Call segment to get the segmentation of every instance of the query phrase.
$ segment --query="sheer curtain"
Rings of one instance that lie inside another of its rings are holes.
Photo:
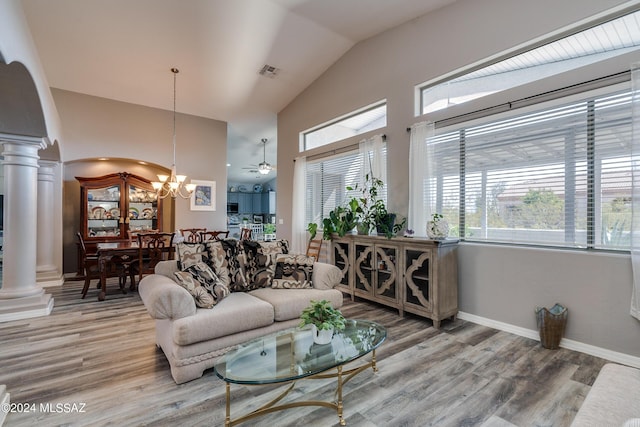
[[[292,230],[291,253],[300,253],[305,254],[308,240],[307,231],[307,224],[305,224],[305,211],[306,203],[305,199],[306,181],[306,157],[299,157],[295,159],[293,183],[292,212]]]
[[[382,180],[386,185],[386,166],[384,163],[384,158],[383,153],[385,146],[383,135],[379,134],[363,140],[359,144],[359,151],[363,160],[361,171],[360,185],[363,185],[367,174]]]
[[[427,145],[426,140],[435,134],[435,128],[433,123],[429,122],[420,122],[411,127],[410,136],[409,193],[408,228],[414,231],[414,236],[426,236],[426,224],[431,215],[431,209],[430,205],[431,193],[429,175],[435,170],[432,166],[433,158]]]
[[[632,220],[631,243],[631,255],[633,274],[633,282],[630,314],[634,317],[640,320],[640,63],[635,63],[632,67],[632,151]]]

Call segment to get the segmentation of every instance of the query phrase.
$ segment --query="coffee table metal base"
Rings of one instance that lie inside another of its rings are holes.
[[[375,348],[372,352],[372,359],[370,362],[355,368],[344,370],[342,364],[336,367],[336,373],[326,372],[303,378],[301,379],[322,379],[337,378],[337,386],[333,402],[312,400],[277,404],[294,389],[297,380],[293,380],[286,383],[291,383],[281,394],[269,402],[249,413],[231,420],[231,397],[230,382],[225,382],[226,386],[226,411],[225,426],[230,427],[262,415],[287,409],[305,406],[320,406],[335,409],[339,418],[340,425],[346,425],[343,415],[343,408],[342,391],[343,385],[356,375],[365,370],[371,367],[374,373],[379,371],[376,364]]]

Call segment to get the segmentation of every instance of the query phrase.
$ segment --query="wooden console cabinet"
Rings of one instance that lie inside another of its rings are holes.
[[[441,320],[456,317],[458,308],[457,254],[458,240],[452,239],[437,241],[421,238],[410,238],[396,237],[389,239],[379,236],[348,235],[333,240],[331,246],[332,263],[342,270],[342,282],[336,287],[353,298],[358,297],[373,301],[398,309],[401,316],[408,312],[431,319],[435,328],[439,329]]]

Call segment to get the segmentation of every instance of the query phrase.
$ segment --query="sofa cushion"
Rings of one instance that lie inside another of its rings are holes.
[[[313,269],[315,261],[315,257],[309,257],[305,255],[297,254],[299,255],[280,255],[277,259],[274,275],[271,286],[272,288],[281,289],[308,289],[312,288],[312,281]]]
[[[228,296],[230,292],[228,288],[218,277],[207,264],[203,262],[199,262],[187,268],[185,271],[191,274],[194,280],[196,280],[206,291],[210,293],[215,300],[216,303]]]
[[[334,289],[328,290],[306,289],[284,289],[262,288],[251,291],[249,294],[267,302],[273,307],[275,321],[284,321],[299,318],[301,311],[309,305],[311,300],[319,301],[324,299],[329,300],[334,308],[340,308],[343,304],[343,293]]]
[[[267,302],[244,292],[237,292],[231,294],[216,305],[212,310],[204,309],[197,309],[196,315],[182,318],[175,321],[173,327],[173,341],[179,345],[187,345],[213,339],[248,330],[268,326],[274,322],[274,311],[272,306]]]
[[[179,269],[183,270],[199,262],[204,262],[207,258],[207,251],[205,245],[200,243],[193,243],[181,242],[176,244],[176,251]]]
[[[261,242],[250,240],[242,240],[243,254],[243,267],[247,285],[246,290],[250,290],[270,286],[274,275],[277,256],[288,253],[288,241],[284,240],[280,240],[267,242]]]
[[[234,239],[227,239],[219,241],[209,241],[205,243],[209,254],[209,264],[213,271],[232,292],[240,291],[244,291],[246,286],[246,282],[238,257],[238,241]]]
[[[188,291],[194,299],[196,306],[202,308],[211,308],[216,305],[216,301],[212,295],[203,287],[200,284],[193,276],[190,272],[184,271],[178,271],[174,273],[177,283]]]

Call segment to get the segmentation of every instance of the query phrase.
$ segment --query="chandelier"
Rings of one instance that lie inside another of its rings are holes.
[[[176,160],[176,76],[179,71],[177,68],[171,68],[171,72],[174,74],[173,95],[173,162],[170,176],[167,175],[157,174],[159,181],[151,183],[159,198],[165,198],[169,196],[175,199],[178,195],[183,198],[189,198],[197,185],[193,184],[185,184],[186,175],[178,175],[176,172],[175,158]]]
[[[266,146],[267,140],[268,139],[264,138],[260,140],[263,144],[263,162],[259,163],[258,168],[258,172],[263,175],[266,175],[270,173],[270,172],[273,168],[270,164],[266,162]]]

